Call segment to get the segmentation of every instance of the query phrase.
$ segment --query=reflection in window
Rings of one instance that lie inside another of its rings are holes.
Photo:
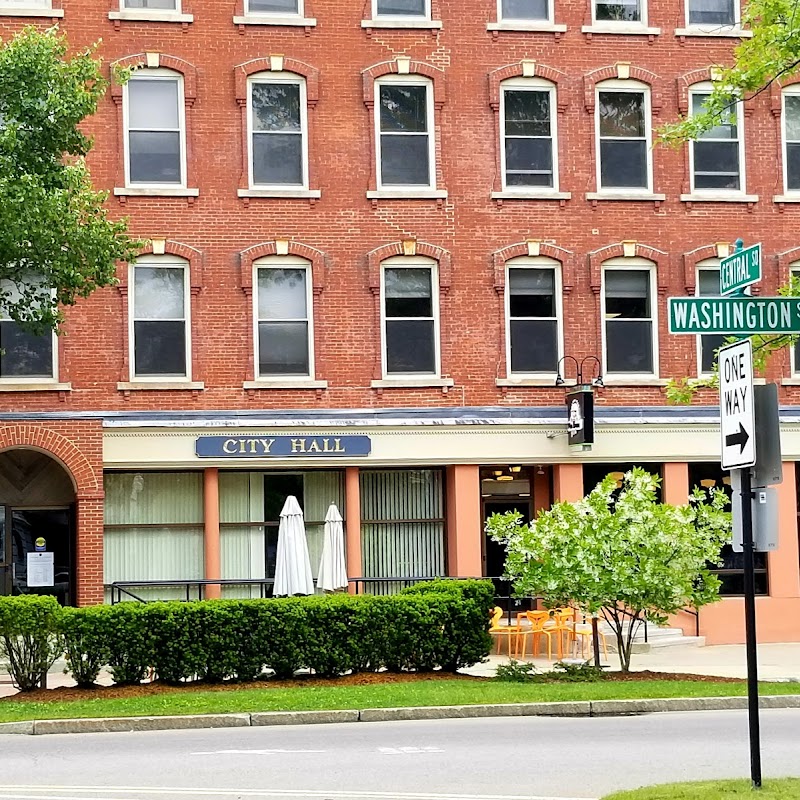
[[[428,0],[376,0],[375,12],[378,17],[427,17],[427,4]]]
[[[178,0],[123,0],[123,9],[167,10],[179,10]]]
[[[379,140],[378,144],[380,185],[428,186],[432,184],[430,151],[431,147],[428,117],[429,93],[430,87],[427,83],[406,85],[395,83],[378,84]]]
[[[736,24],[735,0],[689,0],[689,25],[722,26]]]
[[[296,15],[302,13],[299,4],[299,0],[246,0],[246,13],[253,14],[273,14]]]
[[[436,323],[432,290],[432,269],[423,267],[385,267],[383,273],[384,289],[385,345],[386,374],[437,374],[436,342]]]
[[[604,319],[606,339],[606,372],[611,373],[631,373],[648,374],[653,373],[653,321],[650,285],[650,271],[645,269],[606,269],[604,273]]]
[[[733,115],[729,109],[713,128],[700,135],[699,139],[691,142],[692,170],[693,189],[698,190],[737,190],[741,189],[740,172],[740,151],[739,132]],[[705,93],[693,93],[691,97],[691,109],[693,114],[701,113],[704,109],[704,105],[709,95]]]
[[[508,275],[510,349],[511,373],[552,373],[556,371],[558,356],[558,324],[556,303],[555,270],[547,268],[509,268]]]
[[[786,192],[800,191],[800,94],[784,93],[784,121],[785,162]]]
[[[645,96],[644,92],[614,91],[599,91],[598,98],[599,145],[600,169],[600,188],[625,188],[644,189],[649,188],[648,159],[648,131]]]
[[[23,379],[49,379],[54,377],[54,334],[50,331],[40,334],[34,334],[11,319],[5,308],[0,307],[0,378]],[[0,292],[3,296],[3,305],[7,307],[24,302],[27,306],[29,292],[42,285],[40,280],[32,276],[28,281],[24,292],[20,291],[14,282],[7,280],[0,282]],[[50,292],[45,290],[47,296],[41,298],[42,303],[50,303]],[[30,303],[37,303],[32,297]]]
[[[308,375],[310,371],[308,293],[308,270],[302,268],[258,268],[257,322],[258,328],[258,372],[261,377],[277,375]]]
[[[501,19],[506,20],[532,20],[541,21],[548,20],[550,16],[549,7],[549,0],[502,0],[501,5]]]
[[[506,89],[503,93],[504,178],[506,187],[519,186],[554,187],[553,160],[553,139],[551,117],[551,92],[547,90],[522,90]]]
[[[599,22],[642,22],[642,0],[595,0],[595,20]]]

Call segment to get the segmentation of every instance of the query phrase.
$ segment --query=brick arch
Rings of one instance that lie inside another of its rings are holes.
[[[373,86],[375,80],[386,75],[395,74],[422,75],[430,79],[433,84],[434,105],[437,110],[441,109],[446,101],[444,71],[439,68],[425,62],[414,60],[404,56],[400,56],[392,60],[376,64],[362,71],[362,81],[363,101],[368,108],[372,109],[374,105],[374,97]]]
[[[684,280],[684,284],[687,295],[694,295],[696,286],[696,267],[698,263],[707,259],[718,258],[723,258],[729,255],[733,251],[729,242],[718,242],[717,243],[701,246],[683,255]]]
[[[319,296],[324,290],[326,283],[328,259],[325,253],[309,245],[291,240],[274,240],[260,243],[247,248],[239,253],[241,286],[245,294],[249,296],[252,292],[253,264],[257,259],[277,255],[292,255],[306,259],[311,263],[312,281],[312,289],[315,296]]]
[[[710,66],[704,68],[693,70],[677,77],[676,81],[678,108],[681,114],[687,114],[689,111],[689,90],[692,85],[703,82],[714,81],[714,68]]]
[[[203,276],[205,257],[203,252],[187,244],[174,240],[151,239],[147,241],[140,251],[139,255],[170,255],[184,259],[189,263],[191,289],[194,294],[198,293],[203,284]],[[127,276],[124,282],[120,282],[123,286],[127,281]]]
[[[535,240],[529,240],[507,246],[492,253],[492,261],[494,277],[494,289],[500,295],[504,294],[505,286],[506,272],[505,268],[506,262],[514,258],[544,256],[555,260],[561,263],[562,290],[564,294],[568,294],[572,291],[576,274],[575,265],[575,254],[571,251],[552,244]]]
[[[668,254],[654,247],[636,242],[628,241],[611,244],[588,253],[590,284],[592,291],[596,294],[600,293],[601,286],[602,264],[611,259],[615,258],[636,257],[646,259],[656,264],[658,292],[662,293],[666,292],[667,286],[666,281],[668,277]]]
[[[152,56],[156,55],[156,62],[155,67],[172,70],[183,75],[184,101],[187,107],[191,107],[195,102],[197,95],[197,68],[191,63],[173,55],[157,53],[138,53],[111,62],[112,69],[116,67],[132,69],[136,71],[148,68],[148,59],[152,60]],[[121,105],[122,99],[123,85],[116,81],[112,81],[111,88],[111,95],[115,103]]]
[[[238,65],[234,68],[235,76],[235,93],[237,102],[241,105],[247,103],[247,81],[250,76],[262,72],[290,72],[306,78],[306,98],[308,106],[315,106],[319,98],[319,78],[320,74],[318,69],[302,61],[281,55],[269,55],[264,57],[253,59]]]
[[[778,278],[778,285],[782,285],[788,278],[789,271],[789,267],[793,262],[800,261],[800,246],[783,251],[777,254]]]
[[[778,79],[773,82],[770,88],[770,103],[772,114],[776,117],[782,117],[782,93],[784,89],[800,83],[800,74],[796,73],[783,79]]]
[[[42,426],[20,423],[10,423],[0,426],[0,452],[18,448],[37,450],[51,457],[63,467],[69,476],[75,489],[77,500],[103,498],[103,486],[91,464],[84,454],[72,441],[56,431]]]
[[[662,96],[661,79],[656,74],[645,69],[631,64],[616,63],[595,69],[584,75],[584,102],[586,109],[589,113],[594,113],[596,90],[597,83],[608,80],[622,79],[623,68],[627,69],[628,77],[623,80],[634,80],[648,85],[651,90],[651,107],[653,115],[659,115],[662,105]]]
[[[490,105],[495,111],[499,110],[500,100],[500,86],[503,81],[513,78],[522,77],[537,77],[553,83],[557,88],[557,110],[561,113],[565,112],[569,106],[569,86],[566,73],[555,68],[530,59],[525,59],[517,62],[500,67],[490,72],[488,76],[489,83]]]
[[[386,259],[397,256],[424,256],[437,261],[439,266],[438,273],[440,291],[447,295],[451,284],[452,272],[451,254],[447,250],[429,243],[412,239],[407,239],[402,241],[390,243],[376,248],[368,253],[368,273],[370,290],[377,296],[380,292],[380,275],[381,263]]]

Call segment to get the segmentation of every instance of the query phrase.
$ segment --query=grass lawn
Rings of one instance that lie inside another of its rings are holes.
[[[714,781],[694,783],[680,783],[644,788],[607,795],[603,800],[742,800],[746,798],[753,800],[796,800],[800,795],[800,778],[768,779],[763,781],[761,790],[753,790],[750,780]]]
[[[97,690],[97,697],[75,700],[59,700],[55,689],[53,700],[41,700],[41,693],[29,699],[22,697],[0,699],[0,723],[36,719],[169,715],[297,710],[361,709],[379,707],[394,707],[617,699],[687,697],[746,696],[746,684],[681,681],[659,681],[532,684],[506,683],[494,681],[438,679],[410,682],[361,685],[281,687],[279,682],[266,686],[217,689],[188,688],[139,694],[127,697],[103,697],[103,690]],[[798,694],[800,689],[796,683],[764,683],[760,689],[762,694]]]

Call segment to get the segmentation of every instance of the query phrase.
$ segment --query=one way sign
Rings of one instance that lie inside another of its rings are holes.
[[[752,346],[751,339],[745,339],[720,349],[718,353],[720,396],[721,456],[722,470],[737,469],[754,465],[756,459],[755,436],[755,410],[753,392]]]

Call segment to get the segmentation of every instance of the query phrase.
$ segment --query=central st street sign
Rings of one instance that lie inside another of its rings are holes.
[[[723,296],[737,292],[761,280],[761,244],[759,243],[737,251],[720,261],[720,292]]]
[[[674,334],[704,334],[709,333],[735,335],[800,333],[800,299],[791,297],[672,297],[668,299],[669,331]]]
[[[722,470],[728,470],[749,467],[755,464],[756,457],[755,436],[755,408],[753,392],[752,343],[749,338],[721,348],[718,353],[720,399],[721,461]]]

